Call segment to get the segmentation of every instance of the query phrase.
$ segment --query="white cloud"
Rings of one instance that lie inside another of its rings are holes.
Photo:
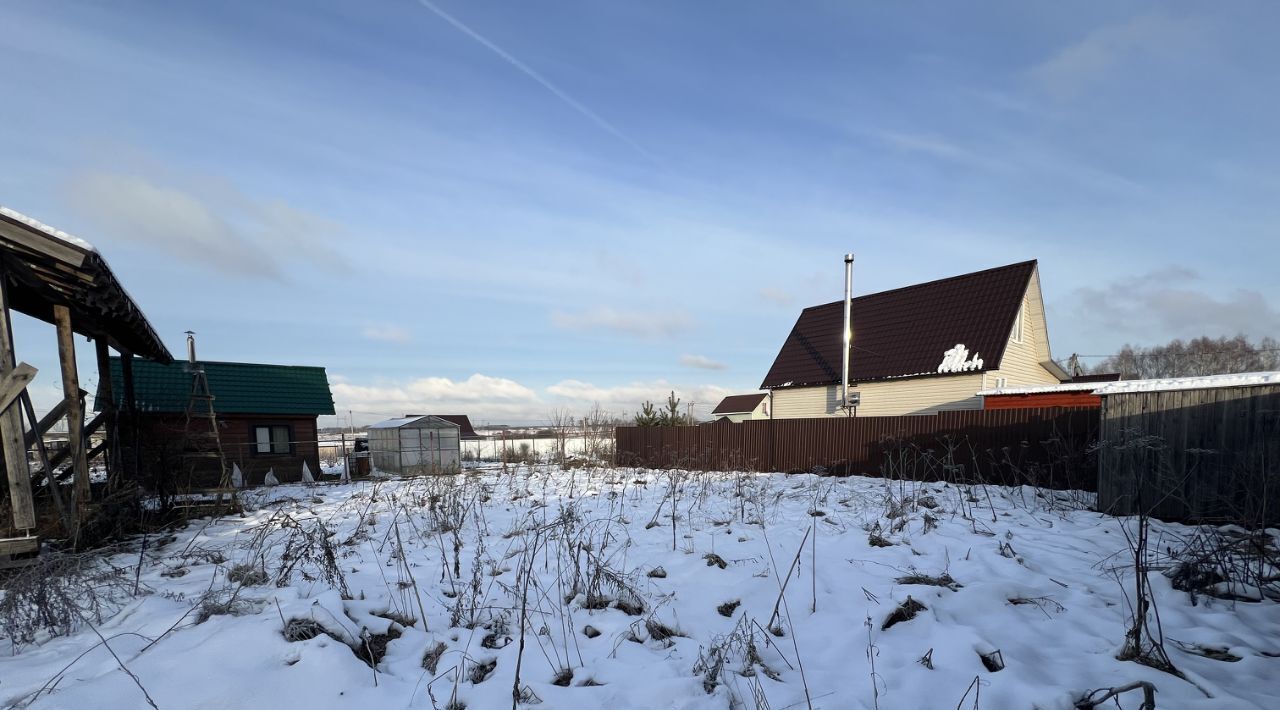
[[[1224,296],[1215,295],[1195,286],[1199,278],[1196,272],[1182,267],[1171,267],[1115,281],[1102,287],[1079,288],[1073,292],[1074,316],[1094,329],[1115,333],[1123,333],[1127,339],[1152,338],[1163,340],[1175,337],[1230,336],[1241,334],[1264,336],[1280,333],[1280,312],[1261,292],[1251,289],[1237,289]]]
[[[734,392],[716,385],[681,385],[662,380],[647,382],[636,382],[615,386],[598,386],[588,382],[569,379],[545,388],[550,395],[568,403],[570,407],[586,408],[597,402],[607,412],[625,418],[639,410],[642,403],[648,401],[658,404],[665,403],[672,391],[680,399],[682,410],[693,401],[695,415],[705,417],[722,398]]]
[[[362,332],[363,337],[367,339],[380,342],[399,343],[405,343],[411,340],[411,334],[407,329],[397,326],[382,324],[384,325],[373,325],[365,327]]]
[[[723,370],[727,368],[725,364],[711,359],[701,355],[685,354],[680,357],[680,363],[685,366],[698,369],[717,370]]]
[[[371,385],[354,384],[340,374],[331,375],[330,380],[336,408],[340,415],[352,410],[357,422],[367,423],[410,413],[465,414],[478,424],[488,421],[514,424],[546,422],[552,409],[564,409],[574,416],[581,416],[596,405],[609,414],[626,419],[636,412],[644,401],[662,404],[673,390],[680,399],[682,411],[692,401],[695,415],[706,417],[716,404],[732,391],[713,385],[674,384],[664,380],[631,383],[615,386],[601,386],[578,380],[564,380],[538,391],[511,379],[477,374],[463,380],[435,377],[420,378],[404,382],[384,382]]]
[[[1200,24],[1191,20],[1170,17],[1163,14],[1148,14],[1131,18],[1126,21],[1097,28],[1075,43],[1063,48],[1030,71],[1030,75],[1051,93],[1064,98],[1077,94],[1089,84],[1116,72],[1118,64],[1146,57],[1167,57],[1183,55],[1196,43],[1202,32]]]
[[[116,240],[135,243],[167,252],[171,255],[234,275],[282,278],[287,263],[300,261],[328,266],[340,263],[327,240],[343,231],[334,223],[279,201],[255,199],[219,182],[207,179],[187,180],[196,186],[188,189],[137,175],[94,172],[75,177],[68,186],[71,202],[94,225]]]
[[[607,306],[603,306],[577,313],[553,312],[551,318],[553,325],[562,329],[584,331],[602,330],[649,338],[672,336],[688,329],[692,324],[691,318],[685,313],[678,311],[665,312],[619,311]]]
[[[331,377],[331,387],[338,412],[350,410],[362,413],[364,421],[399,416],[408,413],[467,414],[480,420],[510,417],[518,417],[528,420],[542,418],[542,406],[535,391],[511,379],[488,376],[477,373],[464,380],[435,377],[420,378],[403,383],[382,383],[374,385],[355,385],[340,377]]]

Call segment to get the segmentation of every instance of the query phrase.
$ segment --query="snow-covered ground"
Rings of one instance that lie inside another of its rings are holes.
[[[1117,658],[1124,636],[1133,573],[1121,521],[1083,510],[1084,495],[1019,489],[778,475],[521,468],[514,475],[482,470],[464,476],[263,489],[246,493],[246,514],[194,522],[174,534],[136,542],[103,562],[101,623],[83,624],[68,636],[4,645],[0,665],[0,707],[146,708],[149,697],[157,708],[508,708],[516,685],[525,702],[547,708],[1045,708],[1070,708],[1085,691],[1143,680],[1156,684],[1158,708],[1274,708],[1280,695],[1280,604],[1193,599],[1156,571],[1149,574],[1171,658],[1186,680]],[[1152,546],[1171,549],[1191,528],[1152,523]],[[922,606],[913,618],[887,623],[908,598]],[[1138,708],[1140,693],[1126,693],[1119,705]]]

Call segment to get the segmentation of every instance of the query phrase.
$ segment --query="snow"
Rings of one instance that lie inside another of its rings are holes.
[[[976,351],[971,356],[965,345],[958,343],[952,348],[945,351],[943,359],[937,369],[937,373],[958,373],[983,369],[984,362]]]
[[[1227,374],[1208,376],[1160,379],[1132,380],[1109,383],[1096,389],[1095,393],[1101,395],[1124,394],[1130,393],[1220,388],[1225,387],[1242,387],[1280,384],[1280,372],[1256,372],[1252,373]]]
[[[1077,383],[1068,382],[1055,385],[1035,385],[995,388],[982,390],[976,393],[979,396],[1020,395],[1044,393],[1062,392],[1095,391],[1101,384],[1097,382],[1087,383],[1083,382]]]
[[[1191,600],[1157,572],[1149,574],[1171,657],[1188,681],[1115,657],[1123,642],[1127,602],[1118,580],[1133,589],[1122,520],[1090,512],[1088,493],[797,475],[521,467],[513,475],[494,472],[337,485],[284,485],[244,492],[245,515],[196,521],[172,535],[122,547],[100,563],[147,592],[111,607],[95,628],[14,648],[0,641],[0,701],[2,708],[33,699],[32,708],[147,707],[141,690],[116,662],[115,653],[160,708],[304,707],[313,710],[379,707],[444,708],[454,696],[469,709],[509,708],[518,657],[522,685],[547,708],[651,709],[806,708],[806,691],[814,708],[952,708],[978,680],[982,708],[1068,710],[1085,691],[1141,680],[1157,685],[1159,708],[1268,708],[1280,692],[1280,604]],[[326,577],[320,555],[298,554],[296,545],[305,530],[327,532],[342,579]],[[575,570],[610,598],[644,605],[641,615],[593,604],[572,585]],[[399,631],[374,671],[351,651],[391,629]],[[1195,528],[1155,522],[1150,537],[1162,549]],[[927,607],[914,618],[883,629],[885,620],[909,597]],[[899,582],[907,574],[948,573],[955,588]],[[704,684],[711,648],[724,647],[727,659],[716,684]],[[319,625],[321,636],[291,642],[282,634],[287,624]],[[1198,646],[1227,649],[1241,660],[1227,663],[1184,650]],[[999,650],[1006,668],[988,671],[978,655]],[[266,579],[231,584],[228,576],[261,569]],[[444,644],[435,671],[424,668],[424,654]],[[551,683],[562,667],[573,671],[567,688]],[[520,656],[520,607],[530,621]],[[1137,708],[1137,693],[1120,696],[1121,707]],[[746,662],[749,636],[759,663]],[[233,612],[198,616],[199,607]],[[890,544],[872,546],[870,530]],[[211,594],[222,606],[201,605]]]
[[[9,208],[0,205],[0,215],[13,219],[20,222],[33,229],[71,245],[87,251],[97,251],[89,242],[52,227],[37,220]]]

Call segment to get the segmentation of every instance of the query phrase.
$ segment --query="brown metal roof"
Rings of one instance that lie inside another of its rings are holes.
[[[469,419],[468,415],[420,415],[406,414],[405,417],[420,416],[434,416],[452,423],[458,425],[460,429],[459,433],[461,440],[469,440],[480,439],[481,437],[474,429]]]
[[[850,382],[935,374],[947,350],[960,343],[983,359],[983,367],[971,371],[998,369],[1023,297],[1038,264],[1033,260],[853,298],[851,315],[853,334],[850,368]],[[842,364],[843,300],[804,309],[761,385],[762,389],[839,383]]]
[[[756,394],[736,395],[726,396],[717,406],[711,414],[715,415],[752,412],[766,396],[766,393],[754,393]]]

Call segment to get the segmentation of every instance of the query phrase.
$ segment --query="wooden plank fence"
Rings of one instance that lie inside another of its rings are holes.
[[[1236,523],[1251,527],[1274,524],[1280,520],[1280,385],[1123,393],[1104,396],[1102,415],[1099,471],[1098,510],[1115,514],[1133,514],[1143,510],[1162,519]]]
[[[1098,409],[1055,409],[953,410],[933,415],[915,416],[753,420],[735,424],[726,422],[682,427],[617,427],[614,437],[617,465],[723,471],[733,470],[799,472],[819,470],[833,474],[856,474],[927,480],[981,481],[1014,485],[1025,484],[1055,488],[1097,490],[1097,467],[1092,451],[1099,427]]]

